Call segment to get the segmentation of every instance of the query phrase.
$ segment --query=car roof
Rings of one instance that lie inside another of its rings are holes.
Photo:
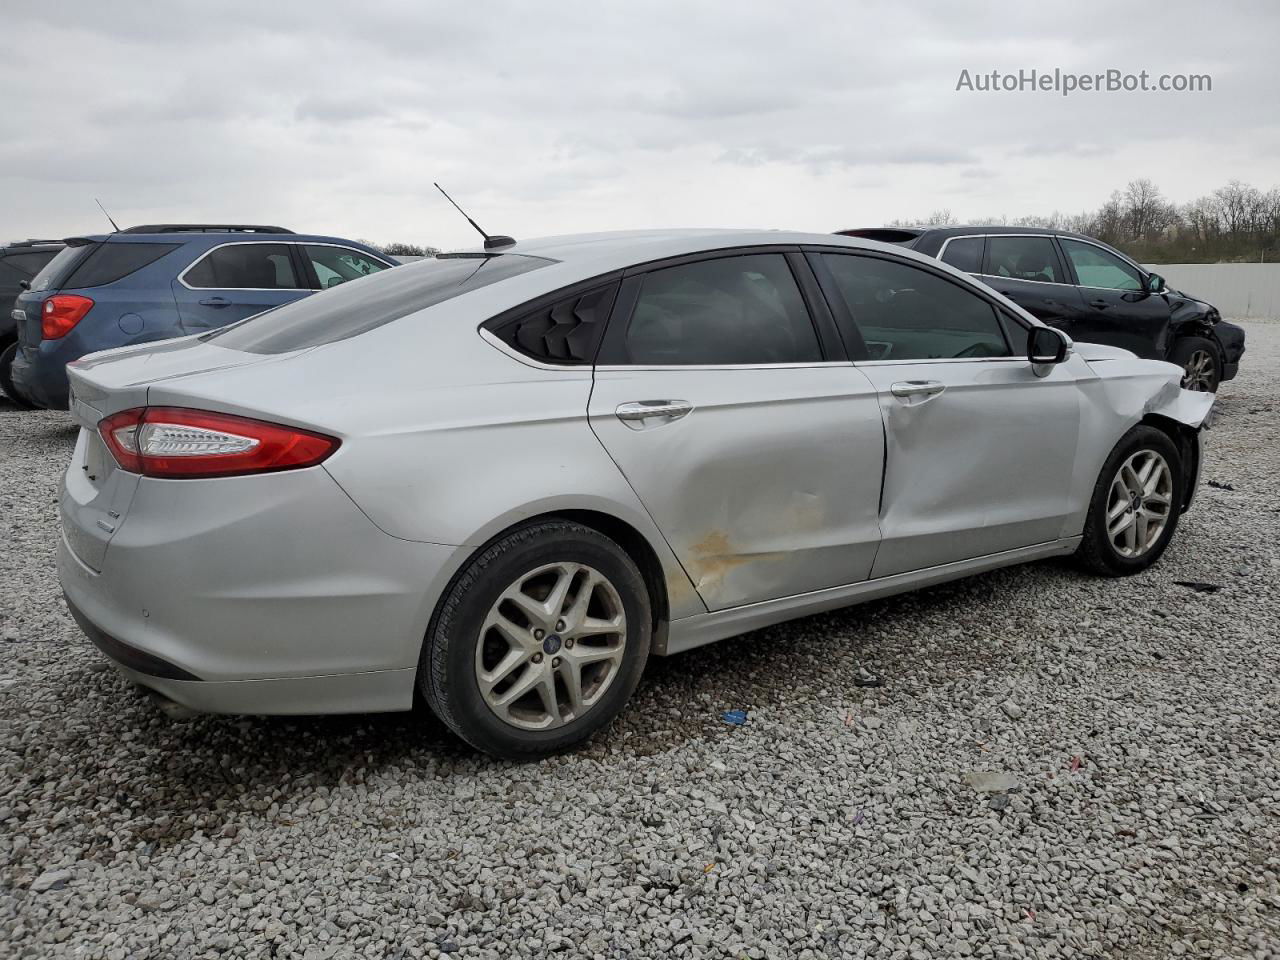
[[[833,234],[751,229],[712,229],[692,228],[619,231],[552,236],[524,240],[488,251],[478,248],[456,251],[451,255],[523,255],[540,257],[598,272],[624,268],[642,263],[736,247],[812,245],[872,249],[916,256],[924,262],[937,262],[891,245]]]
[[[216,232],[203,231],[185,232],[168,231],[159,233],[141,233],[130,231],[121,231],[116,233],[74,236],[56,242],[77,245],[100,242],[131,243],[202,243],[213,246],[229,243],[283,243],[312,242],[372,249],[362,242],[334,236],[289,233],[284,234],[251,233],[240,231]]]

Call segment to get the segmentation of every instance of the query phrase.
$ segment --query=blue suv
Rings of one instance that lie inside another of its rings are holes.
[[[67,409],[69,392],[66,364],[90,353],[111,348],[190,335],[217,328],[355,278],[395,266],[394,262],[366,245],[344,239],[298,234],[279,227],[242,225],[168,224],[136,227],[108,235],[72,237],[14,302],[18,347],[10,372],[13,386],[24,399],[38,407]]]

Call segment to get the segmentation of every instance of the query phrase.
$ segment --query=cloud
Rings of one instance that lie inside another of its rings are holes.
[[[1090,1],[1049,25],[1039,8],[817,1],[803,6],[658,1],[643,8],[569,0],[552,5],[492,0],[482,5],[389,2],[198,0],[124,4],[62,0],[16,6],[5,14],[6,29],[21,38],[0,62],[0,83],[7,91],[5,136],[0,138],[0,201],[9,235],[75,234],[101,225],[91,198],[101,195],[121,221],[246,219],[344,235],[451,245],[472,243],[471,229],[429,187],[440,179],[488,229],[522,235],[664,225],[743,225],[827,229],[951,208],[956,215],[1090,208],[1133,177],[1149,176],[1176,199],[1190,199],[1232,176],[1271,186],[1280,122],[1261,97],[1280,77],[1269,43],[1280,25],[1280,7],[1255,1],[1212,19],[1189,1],[1162,6],[1159,18]],[[1214,74],[1212,95],[957,94],[958,72],[1031,68],[1086,72],[1114,68]]]

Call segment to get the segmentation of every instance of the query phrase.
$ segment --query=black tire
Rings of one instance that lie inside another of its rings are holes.
[[[1187,336],[1176,340],[1169,354],[1169,361],[1181,367],[1184,371],[1183,384],[1184,388],[1206,392],[1215,393],[1222,381],[1223,363],[1221,352],[1217,344],[1207,338],[1196,336]],[[1211,370],[1205,371],[1199,361],[1206,355],[1212,362]]]
[[[11,402],[20,409],[36,409],[36,407],[23,397],[16,389],[12,380],[12,366],[19,346],[16,341],[11,343],[0,352],[0,388]]]
[[[1176,530],[1184,497],[1185,483],[1184,469],[1177,447],[1166,433],[1154,427],[1139,425],[1130,430],[1117,444],[1103,466],[1093,492],[1081,542],[1075,555],[1078,562],[1087,570],[1105,576],[1127,576],[1143,571],[1158,561],[1166,549]],[[1123,555],[1107,534],[1107,510],[1113,484],[1121,467],[1129,458],[1142,451],[1153,451],[1164,458],[1172,475],[1169,510],[1164,528],[1149,548],[1139,556],[1131,557]]]
[[[418,673],[419,690],[434,713],[461,738],[474,747],[496,757],[519,760],[536,758],[561,751],[583,742],[609,724],[620,711],[637,687],[650,650],[652,627],[650,602],[644,580],[636,565],[617,543],[595,530],[574,522],[552,520],[535,522],[506,533],[480,549],[449,584],[428,629]],[[625,645],[617,671],[597,702],[582,716],[547,731],[529,730],[505,722],[485,703],[476,674],[477,645],[483,642],[481,630],[492,606],[513,582],[544,565],[565,562],[588,565],[605,576],[616,591],[626,617]]]

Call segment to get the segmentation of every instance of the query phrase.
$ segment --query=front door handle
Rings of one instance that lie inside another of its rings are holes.
[[[209,306],[219,308],[231,305],[228,299],[221,297],[210,297],[198,301],[200,305]]]
[[[890,388],[894,397],[903,398],[930,397],[941,393],[945,390],[945,386],[941,381],[931,380],[913,380],[893,383]]]
[[[650,425],[650,421],[661,423],[668,423],[682,418],[692,411],[693,407],[689,402],[678,400],[648,400],[625,403],[618,406],[615,411],[617,418],[630,428],[638,430]]]
[[[1089,301],[1089,305],[1098,309],[1105,309],[1110,306],[1109,300],[1101,299],[1096,299]]]

